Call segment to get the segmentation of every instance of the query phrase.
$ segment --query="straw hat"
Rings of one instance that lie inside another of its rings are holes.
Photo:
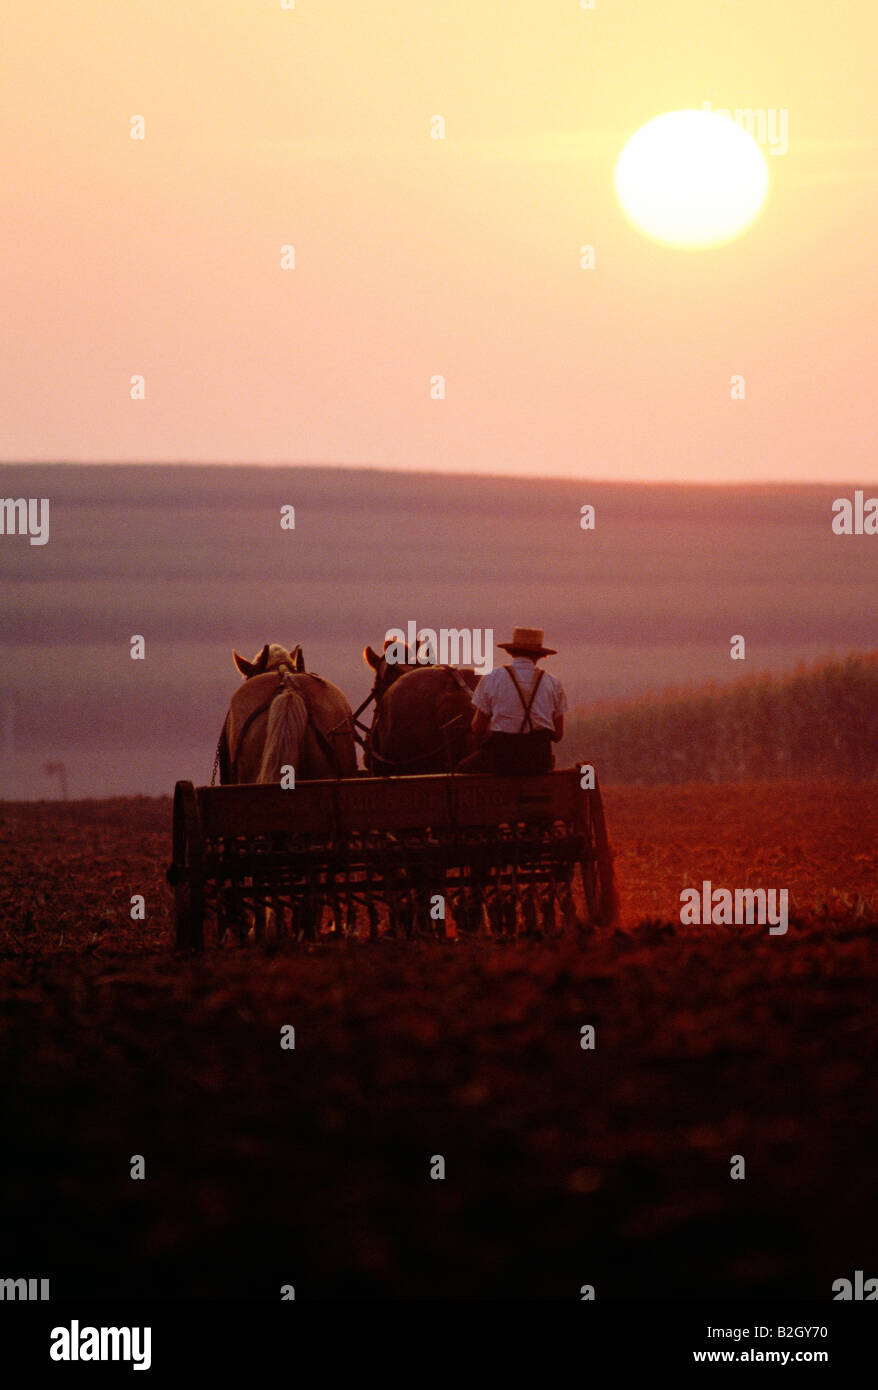
[[[543,644],[544,631],[540,629],[533,629],[522,627],[514,627],[511,639],[507,642],[503,642],[496,644],[502,649],[513,655],[518,654],[534,657],[544,657],[550,655],[557,654],[555,649],[546,648]]]

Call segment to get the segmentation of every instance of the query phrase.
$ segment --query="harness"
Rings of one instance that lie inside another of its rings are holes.
[[[219,768],[221,785],[237,783],[237,751],[233,757],[229,747],[227,730],[229,714],[227,714],[218,740],[210,786],[215,784],[217,772]],[[278,670],[279,678],[278,683],[269,698],[249,713],[240,730],[237,742],[237,750],[242,747],[246,733],[255,721],[269,710],[275,698],[286,688],[291,676],[297,674],[282,666]],[[336,749],[314,720],[312,708],[304,688],[293,686],[306,708],[309,727],[324,755],[330,759],[336,771],[336,775],[340,777],[340,765]],[[314,679],[326,684],[322,677],[307,673]]]
[[[368,764],[379,767],[379,776],[399,775],[402,769],[416,766],[441,755],[447,756],[451,731],[468,722],[464,715],[458,714],[439,728],[443,738],[442,744],[426,752],[421,752],[409,758],[393,760],[386,758],[375,749],[373,737],[380,701],[377,704],[372,726],[367,729],[356,717],[375,697],[375,687],[355,713],[354,720],[364,731],[365,736],[361,741]],[[469,700],[472,696],[472,690],[459,670],[446,664],[412,668],[421,669],[440,670],[452,677],[455,683]]]
[[[532,719],[531,711],[536,694],[545,673],[543,669],[539,668],[529,695],[526,699],[520,683],[513,667],[506,665],[503,669],[507,671],[514,685],[524,712],[519,730],[519,734],[535,732]]]

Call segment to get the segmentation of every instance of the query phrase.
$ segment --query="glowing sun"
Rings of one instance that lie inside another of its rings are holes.
[[[628,219],[644,234],[669,246],[692,248],[721,245],[737,236],[753,221],[764,201],[770,179],[766,162],[753,136],[729,117],[712,111],[691,109],[671,112],[655,117],[630,137],[617,159],[614,178],[617,196]]]

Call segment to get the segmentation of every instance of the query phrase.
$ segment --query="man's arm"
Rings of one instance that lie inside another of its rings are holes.
[[[481,740],[486,734],[488,730],[490,722],[490,716],[482,710],[476,709],[471,725],[472,731],[476,739]]]
[[[564,713],[554,715],[554,730],[552,736],[552,742],[560,742],[564,734]]]
[[[491,678],[495,673],[490,672],[480,678],[473,696],[473,705],[474,713],[471,723],[471,728],[475,741],[480,743],[488,733],[491,717]]]

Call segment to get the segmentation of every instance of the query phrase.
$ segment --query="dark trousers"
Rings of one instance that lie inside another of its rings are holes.
[[[489,772],[498,775],[536,775],[551,771],[554,766],[551,731],[542,729],[520,734],[490,733],[481,747],[457,764],[455,771],[459,773]]]

